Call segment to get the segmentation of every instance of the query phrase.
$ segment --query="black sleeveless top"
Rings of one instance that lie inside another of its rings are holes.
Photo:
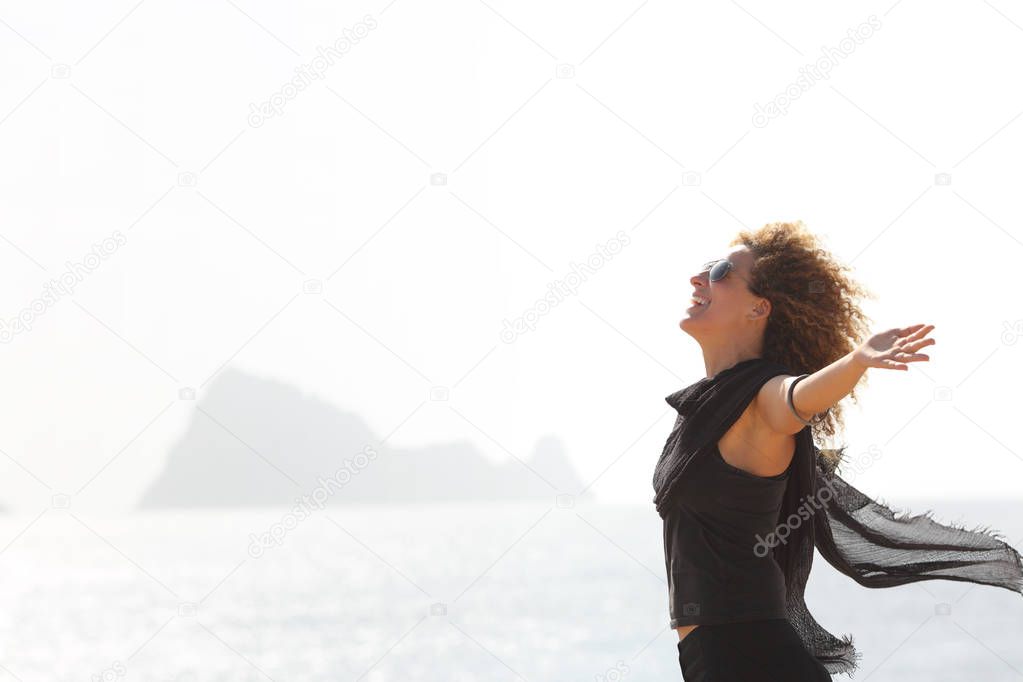
[[[892,507],[856,488],[838,472],[851,463],[843,446],[826,454],[813,442],[820,431],[806,426],[795,435],[796,449],[778,515],[778,537],[785,539],[770,552],[786,577],[786,617],[804,645],[830,674],[854,672],[863,653],[854,645],[852,634],[834,635],[816,620],[803,600],[816,549],[833,568],[865,588],[886,588],[930,580],[953,580],[1003,588],[1016,594],[1023,593],[1023,556],[990,526],[969,529],[957,523],[941,523],[930,509],[919,515]],[[755,592],[754,574],[767,579],[773,572],[769,564],[747,561],[748,570],[727,583],[718,570],[733,568],[734,561],[722,562],[714,552],[726,552],[728,520],[740,517],[767,528],[766,515],[741,513],[749,498],[780,483],[764,478],[745,478],[713,459],[715,446],[768,380],[780,374],[794,375],[813,368],[790,367],[763,357],[740,362],[710,377],[704,377],[665,398],[678,415],[655,466],[652,479],[655,507],[665,526],[666,565],[672,588],[672,625],[701,623],[731,612],[733,617],[751,617],[742,611],[772,601],[761,594],[748,594],[738,605],[720,585]],[[706,497],[710,486],[728,490],[715,504]],[[957,470],[974,471],[976,462],[963,461]],[[685,603],[702,605],[701,618],[691,605],[686,615]]]
[[[730,465],[722,457],[715,445],[706,456],[697,457],[686,470],[679,491],[679,501],[664,520],[663,529],[666,571],[668,579],[670,627],[787,617],[785,578],[767,543],[774,540],[783,497],[793,465],[777,476],[759,476]]]

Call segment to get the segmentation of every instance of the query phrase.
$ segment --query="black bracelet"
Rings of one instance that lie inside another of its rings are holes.
[[[804,419],[797,414],[793,402],[793,396],[795,385],[800,381],[810,375],[808,374],[803,374],[796,377],[790,384],[788,392],[788,403],[793,414],[803,425],[811,426],[813,422]],[[824,414],[831,410],[829,407]]]

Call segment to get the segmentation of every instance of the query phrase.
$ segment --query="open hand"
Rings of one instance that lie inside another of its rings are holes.
[[[928,355],[916,352],[923,347],[937,342],[932,338],[923,338],[934,329],[934,325],[917,324],[904,328],[893,328],[877,334],[868,339],[854,351],[854,358],[863,367],[873,367],[902,370],[908,370],[908,366],[902,363],[931,360]]]

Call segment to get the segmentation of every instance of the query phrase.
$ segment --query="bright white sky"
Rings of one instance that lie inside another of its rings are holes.
[[[494,461],[528,456],[539,437],[554,433],[601,501],[648,503],[652,470],[673,420],[663,397],[704,375],[699,346],[676,326],[688,303],[691,266],[720,255],[737,229],[801,218],[879,299],[864,303],[878,330],[921,322],[936,324],[931,362],[904,373],[871,369],[862,409],[849,411],[849,452],[882,454],[854,480],[868,493],[896,502],[916,496],[1019,496],[1023,488],[1023,440],[1018,421],[1023,325],[1017,266],[1023,254],[1023,207],[1020,203],[1023,94],[1012,83],[1023,52],[1018,26],[987,4],[846,6],[754,2],[701,6],[697,17],[670,3],[450,3],[444,7],[402,1],[335,7],[328,3],[202,3],[25,4],[5,6],[1,28],[0,165],[0,317],[9,322],[102,239],[124,234],[124,243],[0,347],[2,505],[35,514],[57,493],[76,494],[72,506],[125,509],[134,503],[190,420],[197,403],[176,400],[179,386],[203,387],[225,364],[292,384],[359,416],[396,447],[468,440]],[[362,40],[258,127],[249,126],[250,104],[263,102],[367,14],[376,24]],[[755,104],[766,105],[873,13],[876,28],[852,50],[834,57],[830,79],[815,81],[764,127],[752,125]],[[511,343],[500,338],[506,322],[532,312],[553,281],[565,279],[620,232],[630,241]],[[435,386],[450,387],[449,401],[424,403]],[[324,280],[322,293],[302,294],[306,279]],[[933,400],[939,387],[952,387],[951,401]]]

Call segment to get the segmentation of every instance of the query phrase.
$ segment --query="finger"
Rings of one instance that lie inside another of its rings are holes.
[[[934,329],[934,325],[917,325],[917,331],[909,336],[909,340],[916,340],[921,338],[925,336],[929,333]]]
[[[903,350],[907,352],[915,352],[921,348],[928,345],[932,345],[936,343],[936,340],[932,338],[928,338],[909,343],[903,346]]]
[[[907,340],[914,340],[914,334],[917,333],[927,325],[923,324],[918,324],[894,330],[899,339],[904,341]]]

